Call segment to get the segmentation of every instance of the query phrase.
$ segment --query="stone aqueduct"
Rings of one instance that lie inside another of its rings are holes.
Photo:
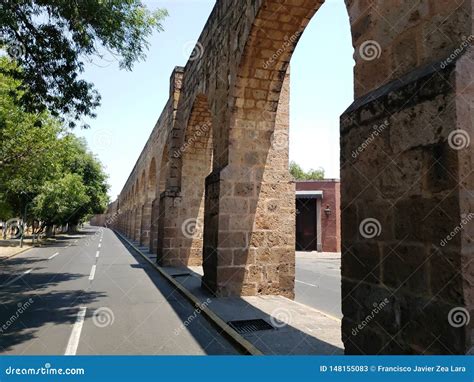
[[[342,334],[346,353],[468,353],[472,346],[472,325],[453,325],[453,312],[473,313],[474,293],[473,248],[474,224],[468,221],[454,236],[450,233],[473,213],[474,167],[472,145],[452,146],[472,136],[473,68],[473,3],[469,0],[430,0],[407,2],[396,0],[346,0],[355,51],[355,101],[341,117],[342,261]],[[289,61],[300,36],[323,2],[314,0],[218,0],[186,67],[177,67],[171,75],[170,97],[117,201],[113,204],[108,221],[116,229],[157,253],[159,265],[168,266],[204,265],[203,285],[218,296],[279,294],[292,298],[295,279],[294,186],[288,173],[289,95]],[[361,50],[369,41],[381,48],[374,60],[364,57]],[[382,124],[383,130],[375,141],[359,152],[362,143]],[[360,234],[361,222],[375,222],[376,234]],[[355,336],[353,329],[370,317],[370,323]],[[373,312],[380,302],[388,301],[388,308]],[[321,59],[331,59],[328,52],[321,52]]]

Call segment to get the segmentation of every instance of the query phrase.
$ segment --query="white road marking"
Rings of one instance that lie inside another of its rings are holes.
[[[101,243],[99,243],[98,246],[98,248],[101,248]]]
[[[96,254],[96,258],[98,258],[100,253],[100,251],[97,251]]]
[[[96,265],[93,265],[90,273],[89,279],[91,282],[94,278],[96,270]]]
[[[312,287],[316,287],[316,288],[319,286],[312,284],[308,283],[298,280],[295,281],[298,283],[299,283],[307,285]]]
[[[49,257],[48,260],[50,260],[54,258],[59,255],[59,252],[56,252],[56,253]]]
[[[3,284],[2,287],[8,286],[12,284],[23,277],[24,275],[28,274],[33,271],[33,268],[24,272],[18,276],[11,280]]]
[[[78,313],[77,318],[70,336],[65,353],[65,355],[76,355],[77,349],[79,344],[81,333],[85,318],[87,307],[81,307]]]

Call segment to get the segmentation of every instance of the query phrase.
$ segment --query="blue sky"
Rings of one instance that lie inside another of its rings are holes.
[[[184,66],[190,53],[188,49],[198,38],[215,2],[210,0],[178,0],[162,1],[145,1],[150,8],[167,8],[170,14],[164,24],[165,32],[155,34],[150,40],[150,49],[146,62],[137,63],[132,72],[120,71],[116,62],[98,61],[87,65],[84,77],[95,84],[102,97],[102,105],[97,111],[97,118],[90,121],[91,129],[86,131],[76,131],[77,135],[84,136],[87,140],[90,148],[100,159],[110,177],[110,196],[114,199],[121,190],[162,110],[169,96],[169,77],[175,65]],[[328,178],[339,178],[339,116],[353,101],[353,56],[348,18],[343,0],[327,0],[313,19],[300,40],[291,62],[291,97],[290,158],[301,164],[304,169],[323,167]]]

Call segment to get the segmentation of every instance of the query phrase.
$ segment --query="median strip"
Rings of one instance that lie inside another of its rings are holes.
[[[70,336],[65,353],[66,356],[71,355],[76,355],[77,350],[79,343],[87,309],[86,307],[81,307],[78,313],[77,318]]]

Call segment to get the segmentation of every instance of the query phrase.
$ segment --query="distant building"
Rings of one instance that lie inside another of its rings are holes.
[[[296,251],[341,252],[340,204],[340,181],[333,179],[325,179],[327,180],[307,181],[296,181]]]

